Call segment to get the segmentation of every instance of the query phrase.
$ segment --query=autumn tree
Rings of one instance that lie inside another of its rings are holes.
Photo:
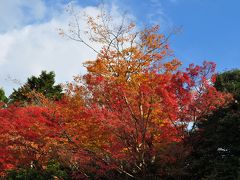
[[[184,70],[179,68],[182,63],[173,56],[173,52],[168,45],[168,38],[159,32],[158,26],[138,32],[133,23],[126,25],[124,19],[118,27],[112,24],[111,18],[103,11],[100,16],[88,18],[90,40],[102,44],[102,49],[98,51],[91,47],[97,54],[96,60],[85,62],[88,72],[84,77],[77,76],[74,83],[68,84],[66,96],[55,110],[61,115],[65,130],[65,134],[74,149],[68,150],[71,154],[70,163],[75,164],[80,175],[90,178],[93,170],[95,174],[114,175],[108,172],[114,172],[131,178],[156,176],[164,178],[169,173],[168,168],[163,166],[166,162],[174,163],[177,158],[166,152],[172,145],[181,142],[189,132],[194,130],[197,123],[203,115],[210,113],[218,107],[227,103],[231,96],[217,91],[213,86],[215,79],[215,64],[210,62],[204,62],[203,66],[196,66],[192,64]],[[71,26],[70,34],[61,30],[61,34],[90,46],[82,37],[77,16],[74,15],[75,24]],[[187,130],[189,123],[193,124],[191,130]]]
[[[89,27],[87,34],[89,40],[84,40],[78,17],[75,13],[71,11],[74,21],[70,23],[70,29],[69,33],[60,30],[60,34],[84,44],[92,49],[96,54],[96,59],[84,63],[88,72],[83,76],[76,76],[73,82],[67,84],[64,88],[65,94],[61,95],[61,87],[54,85],[54,73],[43,72],[39,77],[29,78],[27,83],[14,92],[10,97],[13,101],[19,101],[28,102],[32,100],[39,101],[22,107],[12,105],[4,109],[0,109],[0,169],[3,174],[9,169],[15,168],[20,174],[33,166],[35,170],[47,170],[48,163],[53,160],[70,170],[73,179],[104,179],[155,178],[164,179],[178,177],[183,173],[175,170],[179,161],[183,162],[191,151],[188,147],[184,147],[185,140],[198,128],[198,124],[220,107],[227,105],[232,98],[230,94],[218,91],[213,85],[216,77],[214,63],[205,61],[202,66],[191,64],[185,69],[181,67],[181,61],[177,59],[169,46],[169,37],[160,33],[159,26],[139,30],[125,17],[119,22],[115,23],[111,17],[104,11],[100,9],[100,15],[95,17],[86,16]],[[100,51],[91,46],[91,42],[98,43],[102,46]],[[21,167],[26,168],[22,172]],[[34,96],[30,96],[32,91]],[[30,172],[28,177],[32,177]]]
[[[43,169],[51,159],[55,157],[53,145],[56,139],[60,137],[60,128],[57,122],[57,120],[52,114],[50,110],[44,107],[31,106],[23,107],[17,107],[12,105],[8,107],[0,110],[0,172],[2,176],[5,172],[6,174],[6,170],[22,168],[30,168]]]

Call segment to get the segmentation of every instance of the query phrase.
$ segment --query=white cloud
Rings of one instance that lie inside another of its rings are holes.
[[[69,21],[68,14],[60,14],[46,23],[25,26],[19,29],[12,30],[3,34],[0,34],[0,86],[3,86],[8,95],[12,90],[12,88],[18,86],[7,80],[9,75],[12,78],[20,80],[21,82],[25,82],[27,77],[40,74],[41,70],[52,70],[56,72],[56,76],[57,82],[63,82],[72,80],[72,76],[80,73],[84,71],[82,64],[85,60],[94,59],[95,55],[90,49],[76,42],[62,38],[58,34],[57,28],[66,26]],[[92,14],[96,14],[96,9],[88,7],[86,10]]]
[[[4,63],[4,61],[6,61],[7,56],[11,46],[14,41],[14,37],[10,36],[12,35],[6,34],[4,36],[0,35],[0,51],[1,49],[0,54],[0,64]]]
[[[0,28],[0,32],[5,32],[14,29],[23,27],[24,25],[33,21],[39,20],[43,19],[46,14],[46,9],[47,9],[43,1],[41,0],[4,0],[0,1],[0,21],[1,25]]]
[[[55,71],[57,83],[63,83],[67,81],[71,81],[73,76],[78,74],[82,74],[86,72],[82,65],[83,62],[87,60],[95,60],[96,55],[92,50],[80,43],[59,36],[57,29],[61,27],[66,29],[70,20],[68,15],[64,12],[57,12],[52,19],[46,22],[24,26],[20,28],[14,29],[4,33],[0,34],[0,87],[2,86],[8,95],[11,93],[13,88],[17,88],[19,85],[9,80],[9,75],[12,79],[16,79],[23,83],[27,81],[25,80],[32,75],[39,75],[42,70]],[[100,11],[94,7],[88,7],[84,8],[78,7],[76,9],[82,12],[84,11],[94,17]],[[94,47],[100,49],[99,45],[92,43]],[[85,27],[84,23],[80,21],[80,26]],[[41,15],[37,13],[36,17]]]

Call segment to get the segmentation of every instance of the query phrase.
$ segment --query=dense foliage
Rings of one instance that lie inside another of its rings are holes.
[[[35,101],[33,102],[37,103],[38,99],[34,98],[30,98],[32,97],[31,95],[35,93],[40,93],[47,98],[48,98],[52,100],[57,100],[61,99],[62,95],[62,89],[60,85],[54,85],[55,83],[55,76],[54,72],[50,72],[42,71],[39,77],[33,76],[29,78],[28,78],[26,83],[16,90],[15,88],[13,92],[9,97],[10,101],[11,102],[26,103],[30,101]]]
[[[38,77],[30,77],[26,84],[14,91],[10,97],[11,103],[6,107],[0,109],[0,172],[3,177],[11,179],[52,179],[56,178],[69,179],[154,179],[170,179],[189,178],[189,174],[186,169],[191,165],[193,178],[203,178],[195,170],[195,160],[190,160],[196,153],[201,152],[200,145],[205,152],[205,141],[214,138],[215,134],[210,138],[204,134],[198,133],[202,123],[209,117],[221,108],[225,109],[231,106],[232,95],[226,92],[219,91],[213,86],[216,79],[214,63],[205,61],[202,66],[191,64],[186,68],[181,68],[181,61],[175,58],[173,53],[168,44],[168,38],[159,32],[158,26],[138,32],[132,23],[125,27],[122,23],[118,29],[105,26],[110,23],[99,24],[100,15],[97,19],[89,17],[88,21],[92,35],[90,39],[103,45],[101,51],[93,50],[98,53],[96,59],[85,63],[88,72],[83,76],[76,76],[73,82],[64,85],[64,95],[59,85],[55,86],[53,81],[55,76],[53,72],[48,73],[44,72]],[[223,143],[219,148],[226,154],[215,157],[225,158],[228,152],[235,153],[235,147],[226,146],[236,142],[236,135],[231,133],[218,136],[229,140],[226,145],[216,138],[216,142]],[[85,43],[79,34],[73,33],[71,38]],[[227,122],[214,129],[219,131],[231,122]],[[195,141],[195,134],[201,134],[200,140]],[[201,169],[212,177],[212,171]],[[227,139],[225,135],[232,135],[234,139]],[[226,159],[230,163],[235,163],[235,159]],[[237,118],[232,115],[232,123]],[[220,111],[224,114],[220,117],[225,118],[224,111]],[[210,117],[209,122],[215,124]]]
[[[220,91],[231,92],[234,96],[234,101],[224,108],[220,108],[212,114],[206,117],[203,117],[207,119],[202,121],[197,124],[198,130],[191,135],[191,139],[193,144],[193,149],[190,160],[189,169],[191,175],[199,179],[203,178],[214,179],[238,179],[240,176],[240,111],[239,96],[240,98],[240,70],[232,70],[234,71],[229,71],[219,74],[215,83],[215,87]]]
[[[1,102],[5,103],[9,100],[8,99],[5,94],[4,90],[1,88],[0,89],[0,104]]]

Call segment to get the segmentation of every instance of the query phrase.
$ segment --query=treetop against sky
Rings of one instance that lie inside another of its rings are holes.
[[[60,27],[67,27],[69,20],[69,14],[65,12],[65,7],[71,1],[65,0],[33,0],[31,1],[25,0],[0,1],[0,45],[1,49],[0,54],[0,84],[5,90],[8,95],[12,92],[12,88],[20,85],[13,83],[11,79],[17,79],[23,84],[30,75],[39,75],[42,70],[55,71],[57,83],[61,82],[70,81],[73,75],[82,74],[86,72],[82,65],[83,62],[90,59],[95,59],[96,54],[86,47],[78,43],[59,37],[57,30]],[[240,13],[238,9],[240,2],[236,0],[227,1],[223,0],[163,0],[141,0],[143,1],[131,0],[114,1],[106,0],[104,3],[112,13],[114,19],[126,11],[136,23],[139,28],[155,24],[159,24],[164,33],[169,34],[172,30],[180,27],[181,30],[170,38],[170,45],[174,52],[177,58],[184,62],[185,66],[190,63],[200,64],[204,60],[210,60],[216,62],[218,71],[240,67],[240,47],[239,43],[240,39],[239,33],[240,29],[240,25],[239,21]],[[97,14],[99,10],[95,7],[101,2],[96,0],[78,0],[74,2],[74,7],[81,12],[85,11],[91,15]],[[99,47],[94,44],[93,46]]]

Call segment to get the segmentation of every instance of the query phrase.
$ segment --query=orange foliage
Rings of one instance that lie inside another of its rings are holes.
[[[137,32],[133,29],[135,25],[131,24],[125,28],[121,25],[117,34],[106,26],[100,25],[92,18],[88,20],[94,34],[92,40],[104,44],[103,48],[98,54],[95,61],[89,61],[85,63],[88,73],[82,77],[76,77],[74,82],[66,85],[66,93],[61,101],[52,103],[43,101],[42,105],[48,107],[27,107],[19,108],[11,107],[0,110],[0,140],[1,144],[0,155],[1,170],[9,168],[36,160],[43,164],[50,158],[57,156],[58,160],[67,164],[75,170],[78,177],[86,178],[93,172],[99,175],[105,174],[111,171],[115,171],[131,177],[146,176],[154,165],[168,161],[175,161],[173,157],[166,152],[174,144],[180,143],[189,131],[189,123],[193,123],[192,127],[194,131],[195,124],[200,118],[228,102],[232,97],[219,92],[213,87],[215,64],[210,62],[204,62],[203,66],[196,66],[192,64],[184,70],[179,70],[181,62],[173,56],[173,52],[168,45],[168,38],[159,33],[159,26]],[[158,173],[165,173],[162,168]]]
[[[231,99],[230,95],[217,92],[213,85],[215,68],[215,64],[210,62],[204,62],[203,66],[195,66],[192,64],[184,70],[178,70],[182,62],[177,59],[172,57],[173,52],[168,45],[168,38],[158,32],[159,28],[158,26],[139,32],[132,31],[133,25],[111,38],[110,33],[115,33],[110,29],[95,22],[93,18],[89,18],[89,23],[95,35],[92,40],[105,44],[100,52],[99,52],[95,61],[89,61],[85,63],[88,73],[82,77],[76,77],[74,83],[68,84],[66,97],[55,108],[58,113],[61,117],[64,125],[65,132],[69,138],[69,142],[75,149],[75,153],[71,150],[70,162],[82,168],[80,173],[88,174],[90,167],[94,167],[92,171],[101,171],[101,174],[113,169],[134,178],[136,174],[144,177],[151,167],[159,161],[165,162],[168,159],[175,159],[167,155],[166,151],[172,144],[181,142],[189,130],[189,124],[193,123],[192,130],[194,130],[196,122],[203,116],[209,113],[213,110],[225,104]]]

